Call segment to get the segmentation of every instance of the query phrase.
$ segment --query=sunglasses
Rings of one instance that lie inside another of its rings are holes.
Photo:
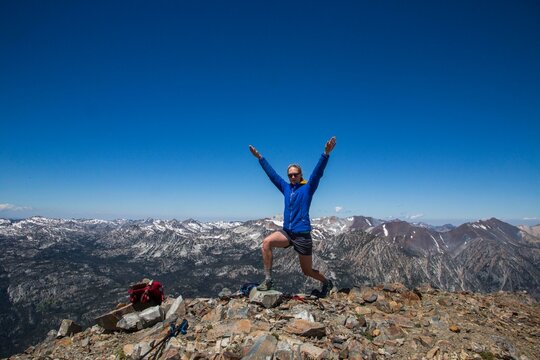
[[[300,173],[289,173],[288,176],[290,178],[294,177],[299,176],[302,174]]]

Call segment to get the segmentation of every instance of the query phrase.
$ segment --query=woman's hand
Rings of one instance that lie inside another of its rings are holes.
[[[325,152],[324,150],[325,155],[329,155],[329,154],[334,148],[336,144],[336,137],[334,136],[329,140],[328,140],[325,146]]]
[[[261,159],[262,157],[262,155],[251,145],[249,145],[249,149],[251,152],[257,159]]]

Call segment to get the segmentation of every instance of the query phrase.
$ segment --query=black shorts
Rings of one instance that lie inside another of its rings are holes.
[[[312,255],[312,240],[310,232],[296,233],[281,229],[283,230],[279,230],[287,239],[289,241],[289,245],[287,247],[293,246],[294,250],[301,255]]]

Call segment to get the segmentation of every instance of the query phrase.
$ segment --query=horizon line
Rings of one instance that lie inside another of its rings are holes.
[[[495,216],[476,218],[450,218],[442,219],[438,218],[414,219],[409,219],[406,217],[394,217],[378,218],[373,216],[359,215],[340,216],[336,215],[311,217],[312,220],[328,218],[336,218],[345,219],[353,217],[357,217],[372,218],[386,223],[396,221],[404,221],[413,224],[425,224],[433,226],[451,225],[456,227],[466,223],[485,221],[491,219],[496,219],[500,221],[517,223],[513,226],[526,225],[524,222],[538,221],[538,224],[527,226],[536,226],[540,225],[540,220],[535,218],[524,218],[520,219],[512,218],[499,218]],[[51,217],[40,215],[34,215],[25,217],[0,217],[1,220],[16,221],[20,221],[33,218],[41,218],[55,220],[95,220],[112,222],[119,221],[146,221],[150,220],[169,221],[176,221],[183,222],[193,220],[201,223],[224,222],[244,222],[257,220],[272,219],[279,221],[279,215],[269,216],[258,218],[233,219],[229,220],[222,218],[218,218],[211,220],[203,220],[192,217],[188,217],[183,219],[173,218],[158,218],[154,217],[138,218],[125,218],[119,217],[112,219],[108,219],[93,217]],[[435,222],[443,224],[441,225],[435,225],[429,222]]]

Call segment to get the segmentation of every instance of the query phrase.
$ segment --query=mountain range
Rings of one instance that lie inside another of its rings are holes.
[[[194,220],[123,220],[53,219],[41,217],[33,217],[21,220],[0,219],[0,356],[6,356],[42,339],[51,328],[56,328],[62,318],[69,318],[90,326],[95,318],[118,303],[127,301],[127,287],[145,277],[161,280],[167,293],[191,297],[215,296],[222,288],[238,289],[243,283],[260,281],[262,277],[262,262],[260,245],[264,237],[283,226],[278,219],[263,219],[240,222],[201,222]],[[327,217],[313,220],[314,267],[326,273],[339,288],[383,283],[400,282],[411,288],[424,283],[449,291],[495,292],[500,290],[511,291],[527,291],[537,299],[540,295],[540,226],[513,226],[494,218],[463,224],[457,227],[450,225],[439,227],[397,220],[387,221],[361,216],[347,218]],[[302,276],[294,250],[276,249],[274,259],[275,279],[279,290],[291,293],[306,292],[319,285]]]

